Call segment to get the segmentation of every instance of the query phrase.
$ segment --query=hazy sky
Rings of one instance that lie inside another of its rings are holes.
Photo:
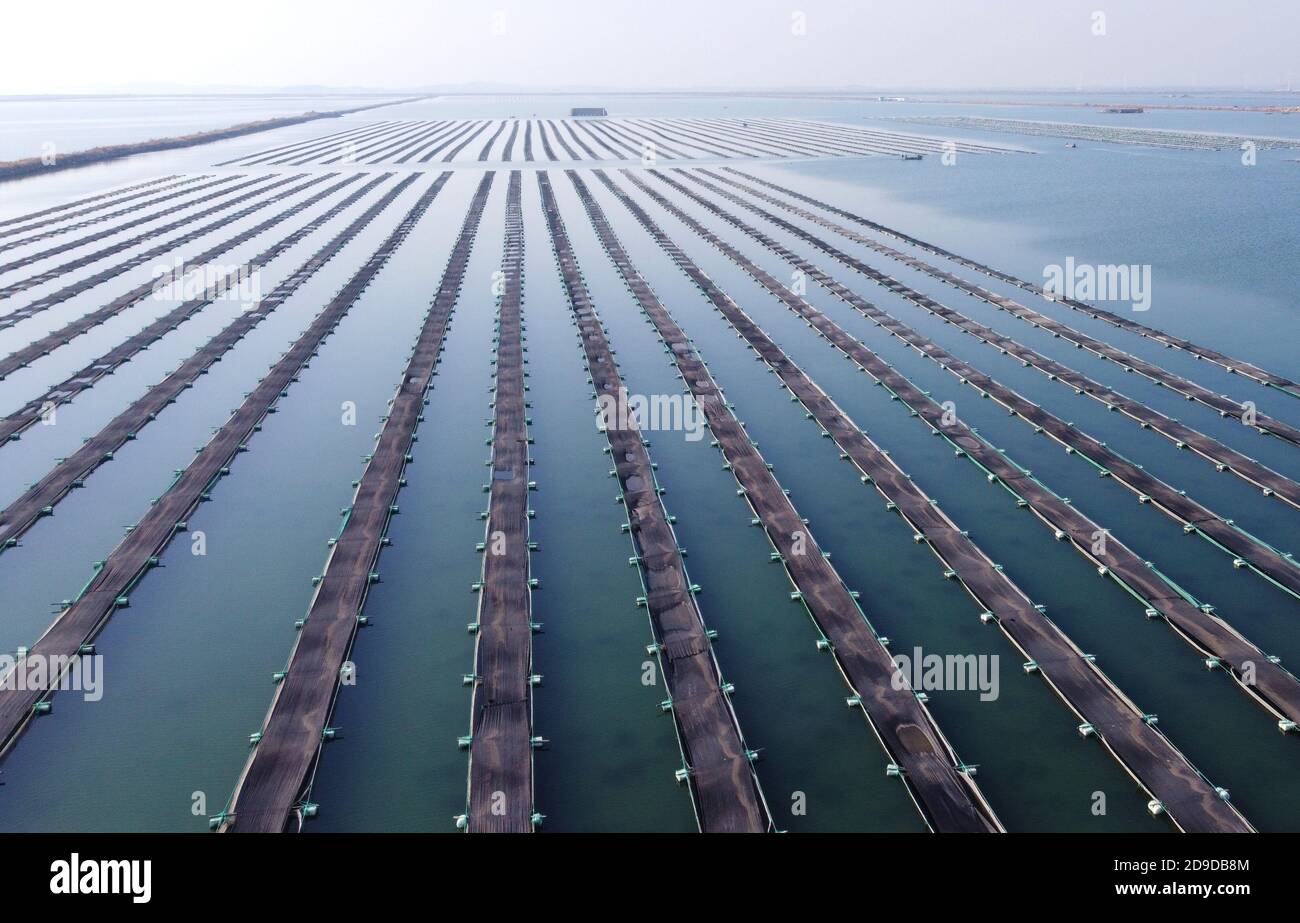
[[[434,0],[118,0],[6,3],[0,93],[95,92],[145,85],[262,87],[311,84],[389,88],[468,83],[521,84],[539,88],[582,85],[643,89],[699,87],[1035,87],[1189,85],[1280,87],[1291,81],[1300,89],[1300,0],[837,0],[561,0],[445,2]]]

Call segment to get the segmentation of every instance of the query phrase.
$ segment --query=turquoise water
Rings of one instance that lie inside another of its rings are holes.
[[[179,539],[97,641],[107,663],[103,701],[58,696],[52,717],[33,723],[4,763],[0,830],[203,830],[231,792],[317,574],[432,294],[480,173],[466,163],[189,525],[208,537],[204,558]],[[1232,153],[1150,151],[1087,143],[1070,150],[1032,138],[1035,155],[960,156],[955,165],[870,158],[754,166],[753,172],[1035,282],[1063,259],[1152,265],[1153,307],[1139,320],[1299,378],[1293,270],[1300,230],[1286,204],[1300,194],[1300,173],[1283,152],[1262,152],[1252,168]],[[524,174],[525,298],[535,480],[536,670],[536,731],[551,742],[535,754],[537,806],[548,830],[693,830],[689,792],[672,781],[681,759],[661,689],[641,683],[649,625],[633,601],[640,592],[583,365],[529,168]],[[497,176],[380,569],[354,653],[359,683],[343,690],[312,793],[322,813],[307,829],[447,831],[464,808],[466,760],[455,739],[468,728],[473,583],[479,576],[493,313],[491,273],[500,264],[505,174]],[[1010,829],[1163,831],[1139,791],[1038,678],[1023,674],[1017,654],[868,486],[603,185],[588,182],[631,257],[698,348],[822,546],[894,651],[998,655],[1002,681],[995,701],[962,690],[931,693],[932,713]],[[947,447],[743,272],[614,174],[663,227],[1052,617],[1262,829],[1300,830],[1295,741],[1174,635]],[[921,829],[920,820],[860,714],[844,707],[845,687],[799,606],[715,448],[677,432],[653,432],[651,449],[716,648],[777,826],[794,831]],[[433,179],[428,174],[71,497],[0,559],[0,650],[30,644],[123,533]],[[1135,498],[810,283],[807,298],[1041,479],[1287,664],[1300,664],[1295,602]],[[1297,552],[1296,511],[955,330],[736,205],[723,203],[911,326],[1265,539]],[[770,99],[523,97],[443,99],[377,110],[381,118],[557,116],[576,105],[608,105],[612,115],[783,115],[859,122],[882,109],[1081,121],[1088,110]],[[239,306],[217,303],[60,410],[57,426],[34,428],[0,452],[0,494],[7,503],[233,318]],[[918,289],[1297,478],[1296,452],[826,230],[818,235]],[[599,245],[566,177],[549,170],[570,236],[631,391],[674,394],[682,383]],[[164,173],[205,171],[216,161],[340,129],[337,121],[0,186],[0,219]],[[1039,300],[1032,307],[1297,424],[1300,404],[1224,371]],[[151,299],[0,382],[5,414],[172,307]],[[149,278],[144,266],[0,334],[4,353]],[[1297,117],[1184,111],[1152,114],[1148,125],[1283,134]],[[266,268],[268,289],[383,192],[382,188]],[[676,193],[672,199],[779,279],[791,268]],[[222,258],[245,259],[337,200],[346,190]],[[212,233],[219,241],[291,204],[287,200]],[[59,287],[50,284],[20,295],[2,313]],[[342,402],[357,403],[358,426],[340,424]],[[980,278],[979,283],[1023,300],[1028,294]]]

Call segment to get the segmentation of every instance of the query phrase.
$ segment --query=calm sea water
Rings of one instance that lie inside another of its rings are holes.
[[[460,171],[190,524],[208,535],[206,558],[178,540],[98,641],[108,665],[102,702],[59,696],[52,717],[34,723],[4,764],[0,829],[203,830],[229,794],[326,551],[479,177],[477,165]],[[1040,153],[913,162],[876,158],[759,166],[754,172],[1028,279],[1063,261],[1150,264],[1153,298],[1142,321],[1300,378],[1294,276],[1300,167],[1293,152],[1262,152],[1250,168],[1233,152],[1172,152],[986,134]],[[538,807],[552,830],[692,830],[689,796],[672,782],[680,757],[659,689],[641,684],[648,631],[603,445],[531,175],[525,173],[526,319],[536,467],[536,596],[537,730],[553,742],[536,756]],[[469,725],[471,582],[479,576],[493,305],[490,283],[501,254],[504,175],[488,206],[381,570],[355,654],[360,682],[343,693],[313,793],[322,814],[308,829],[449,831],[465,800],[465,757],[454,741]],[[895,651],[999,656],[1001,685],[995,701],[957,690],[932,694],[935,716],[1009,827],[1026,830],[1162,830],[1127,777],[1095,743],[1079,739],[1072,716],[991,627],[873,490],[866,488],[699,293],[609,193],[591,184],[633,259],[696,344],[823,547]],[[1261,828],[1300,829],[1295,743],[1195,653],[948,449],[727,259],[633,192],[688,251],[1088,653]],[[650,447],[709,625],[719,630],[718,656],[779,825],[792,830],[918,830],[921,824],[860,715],[843,707],[844,687],[789,588],[715,448],[659,432]],[[2,648],[29,644],[136,518],[431,181],[431,173],[301,290],[0,561]],[[988,402],[821,290],[810,286],[808,298],[1017,460],[1287,664],[1300,663],[1295,603]],[[848,269],[818,264],[918,330],[1266,539],[1296,551],[1296,514],[1213,467],[947,326]],[[1082,121],[1094,114],[1078,109],[764,99],[523,97],[442,99],[379,110],[380,118],[559,116],[575,105],[607,105],[612,115],[795,116],[866,124],[881,114],[953,114]],[[213,306],[0,453],[0,483],[6,503],[231,319],[237,307]],[[1296,453],[900,266],[839,237],[835,243],[920,290],[1297,477]],[[570,234],[631,391],[653,395],[681,390],[673,368],[597,243],[567,179],[550,170]],[[0,186],[0,219],[159,173],[201,171],[221,159],[340,129],[335,121]],[[170,307],[151,300],[0,383],[6,413]],[[1297,423],[1294,400],[1072,313],[1067,322]],[[1295,116],[1153,111],[1139,125],[1295,135]],[[0,336],[4,352],[149,277],[147,266]],[[791,269],[700,207],[683,207],[779,278]],[[274,283],[329,239],[318,233],[268,267]],[[745,218],[807,256],[809,247],[749,213]],[[361,425],[341,425],[342,402],[355,401]],[[245,256],[288,231],[286,224],[248,244]],[[260,219],[254,215],[211,234],[215,242]],[[172,133],[182,122],[141,102]]]
[[[48,143],[60,154],[94,147],[121,144],[217,129],[240,123],[307,112],[344,109],[385,101],[377,98],[264,95],[218,96],[199,95],[182,97],[161,96],[40,97],[0,97],[0,161],[42,156]]]

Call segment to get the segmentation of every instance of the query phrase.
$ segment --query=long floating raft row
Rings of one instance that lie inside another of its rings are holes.
[[[842,123],[828,123],[789,119],[760,119],[743,122],[738,130],[734,120],[702,119],[673,120],[653,119],[646,122],[657,130],[716,155],[716,147],[735,153],[783,153],[793,151],[803,156],[861,156],[874,154],[896,156],[923,156],[928,153],[998,154],[1025,151],[964,141],[868,130]]]
[[[430,123],[419,123],[414,127],[402,132],[382,138],[360,147],[349,145],[333,158],[325,162],[371,163],[389,160],[400,152],[420,146],[439,133],[447,123],[442,120]]]
[[[760,151],[751,147],[743,147],[735,146],[738,142],[731,144],[721,143],[717,137],[706,134],[684,127],[684,123],[655,119],[635,120],[633,124],[655,133],[659,136],[671,139],[677,143],[693,147],[707,157],[727,158],[733,156],[748,158],[763,156]]]
[[[537,581],[530,577],[529,494],[533,487],[529,446],[522,317],[524,246],[520,173],[512,171],[507,192],[501,296],[498,303],[491,454],[481,581],[473,587],[480,597],[473,626],[475,637],[470,734],[459,742],[469,751],[466,809],[456,825],[469,832],[528,832],[540,827],[544,816],[534,811],[533,750],[546,742],[533,733],[532,689],[541,679],[532,670],[532,633],[537,629],[532,619],[531,593]]]
[[[1151,797],[1151,812],[1166,814],[1179,829],[1187,831],[1250,831],[1252,826],[1158,729],[1150,716],[1142,712],[996,564],[842,411],[657,225],[647,212],[602,171],[595,173],[662,248],[694,282],[858,468],[946,566],[953,579],[957,579],[1081,721],[1080,733],[1098,738],[1116,760]],[[763,272],[750,263],[751,274]]]
[[[768,126],[766,130],[760,130],[753,133],[766,145],[781,144],[797,145],[806,155],[815,157],[836,156],[853,156],[860,155],[862,151],[851,141],[841,141],[834,135],[802,130],[791,130],[787,129],[775,130]],[[910,152],[910,145],[900,146],[895,143],[883,145],[885,153],[898,154]],[[941,150],[939,144],[923,141],[917,143],[934,153]]]
[[[957,455],[968,459],[1051,529],[1058,541],[1068,539],[1077,551],[1142,604],[1147,618],[1162,618],[1199,652],[1211,668],[1224,668],[1242,688],[1273,715],[1282,731],[1294,729],[1300,719],[1300,682],[1205,605],[1198,603],[1109,533],[1016,464],[1008,454],[993,447],[958,418],[948,419],[942,406],[805,299],[747,260],[742,254],[634,176],[631,182],[752,276],[759,283],[856,364],[953,447]],[[778,242],[658,172],[656,177],[698,202],[855,307],[917,351],[949,371],[1024,413],[1034,406],[866,302],[810,262],[798,257]],[[1097,536],[1106,536],[1104,551],[1097,552]]]
[[[474,242],[494,176],[488,172],[473,197],[399,385],[390,403],[376,447],[367,461],[339,535],[330,541],[330,552],[265,720],[251,738],[254,748],[225,811],[211,821],[220,831],[273,832],[300,826],[304,815],[311,813],[310,786],[323,744],[334,735],[328,724],[341,683],[346,680],[347,663],[370,585],[378,579],[378,562],[392,516],[399,512],[396,500],[409,465],[430,386],[460,293]]]
[[[505,144],[502,160],[506,162],[510,162],[513,149],[519,130],[520,121],[513,119],[511,125],[511,130]]]
[[[849,149],[811,143],[801,134],[778,135],[766,130],[755,130],[748,125],[743,137],[710,121],[691,120],[691,123],[702,136],[715,139],[724,139],[743,144],[762,156],[777,156],[793,154],[804,157],[837,156],[850,153]]]
[[[1259,412],[1247,415],[1248,406],[1088,335],[1042,313],[804,209],[712,171],[701,172],[821,226],[991,304],[1008,313],[1073,344],[1220,413],[1221,417],[1248,418],[1247,426],[1300,447],[1300,429]],[[1209,439],[1196,431],[1008,339],[1007,351],[1039,370],[1118,411],[1184,447],[1188,447],[1204,457],[1292,505],[1300,508],[1300,486],[1243,454]],[[953,313],[963,326],[993,346],[1003,346],[983,332],[989,329]],[[751,209],[751,204],[693,176],[703,186]]]
[[[245,166],[251,163],[264,162],[275,157],[287,155],[300,150],[317,146],[324,142],[336,142],[365,137],[373,132],[380,131],[397,123],[391,121],[369,122],[356,127],[343,129],[334,133],[309,139],[292,142],[270,149],[266,149],[223,161],[214,166],[219,166],[240,164]]]
[[[397,159],[398,163],[413,161],[417,163],[428,163],[434,161],[436,155],[449,151],[442,160],[445,161],[455,154],[448,149],[454,144],[458,144],[457,151],[469,143],[472,138],[487,123],[472,122],[465,124],[452,123],[452,127],[435,137],[432,144],[419,147]]]
[[[670,159],[772,159],[817,157],[906,156],[912,158],[949,151],[971,154],[1022,152],[1017,149],[973,142],[875,130],[835,123],[771,119],[618,119],[585,117],[562,119],[461,120],[437,122],[408,121],[384,123],[218,163],[243,167],[261,164],[294,165],[338,163],[342,161],[372,164],[407,162],[411,145],[426,144],[437,133],[445,140],[451,133],[459,143],[447,151],[443,161],[453,161],[467,146],[494,126],[473,158],[478,162],[511,162],[515,154],[515,142],[522,125],[524,161],[536,159],[530,136],[536,128],[547,160],[597,161],[638,160],[647,157]],[[436,149],[419,158],[427,163]],[[558,155],[551,136],[563,153]]]
[[[733,261],[1064,541],[1162,620],[1290,730],[1300,727],[1300,682],[1214,612],[1110,535],[1099,556],[1093,540],[1105,531],[958,419],[953,421],[925,391],[650,185],[650,176],[758,242],[909,346],[1224,550],[1244,566],[1300,597],[1300,571],[1291,559],[923,337],[804,258],[715,203],[737,204],[978,339],[1105,404],[1300,509],[1300,485],[873,269],[718,182],[859,243],[1228,416],[1244,408],[1182,377],[1085,334],[1033,309],[762,190],[759,185],[1300,397],[1293,382],[1040,288],[730,166],[715,170],[622,172],[644,194]],[[238,158],[245,165],[469,161],[488,164],[261,728],[217,829],[281,830],[299,827],[317,808],[309,798],[323,743],[498,161],[510,162],[521,132],[525,160],[534,159],[532,130],[554,160],[552,140],[575,161],[856,156],[866,153],[912,153],[907,135],[791,119],[559,119],[382,122]],[[1182,830],[1251,830],[1249,823],[1144,714],[602,169],[592,172],[704,295],[1080,720],[1081,736],[1097,738],[1149,797],[1152,814],[1163,814]],[[930,829],[996,831],[1003,827],[973,779],[926,709],[924,694],[897,687],[887,640],[879,637],[741,425],[692,343],[632,264],[586,182],[566,171],[602,245],[702,409],[739,491],[900,778]],[[499,304],[490,493],[474,655],[466,812],[456,825],[470,831],[535,830],[530,473],[523,318],[523,223],[518,171],[511,173],[506,205],[505,289]],[[634,423],[606,429],[668,699],[700,830],[775,830],[668,515],[646,443]],[[160,211],[0,266],[1,273],[126,232],[183,210],[226,200],[0,290],[0,296],[26,290],[122,251],[152,242],[149,250],[0,316],[0,331],[285,198],[307,194],[289,207],[163,275],[165,283],[367,178],[358,173],[168,176],[0,223],[0,253],[164,205]],[[451,174],[441,173],[379,249],[324,309],[70,602],[30,652],[56,662],[93,652],[92,641],[204,500],[301,370],[413,229]],[[22,536],[420,179],[417,172],[386,192],[264,299],[205,344],[0,514],[0,553]],[[306,225],[285,236],[197,297],[179,302],[152,322],[0,422],[0,447],[39,420],[49,406],[68,402],[223,295],[231,280],[257,270],[394,178],[377,172]],[[547,228],[594,387],[595,397],[623,394],[623,384],[545,171],[537,174]],[[0,359],[0,380],[142,301],[160,281],[144,284]],[[0,682],[0,755],[6,755],[30,718],[48,711],[57,675],[45,687],[15,690]],[[1300,446],[1300,429],[1258,413],[1255,428]],[[943,139],[916,139],[926,152],[949,149]],[[254,201],[200,228],[199,220]],[[688,179],[717,198],[699,194],[674,177]]]
[[[727,172],[786,195],[953,262],[1058,303],[1119,328],[1191,354],[1228,370],[1296,397],[1300,397],[1300,383],[1246,362],[1142,324],[1132,319],[1075,299],[1049,293],[1041,286],[957,254],[792,189],[728,167]]]
[[[1232,556],[1235,566],[1250,569],[1286,591],[1300,598],[1300,568],[1289,554],[1278,550],[1174,488],[1089,435],[1068,424],[979,371],[965,365],[958,373],[945,353],[946,366],[966,384],[993,397],[1025,423],[1046,434],[1093,465],[1102,477],[1110,477],[1184,526]],[[1126,415],[1153,429],[1161,425],[1182,437],[1179,446],[1196,444],[1199,455],[1220,459],[1236,453],[1190,427],[1174,423],[1146,406],[1123,396],[973,320],[873,268],[801,228],[697,178],[706,188],[761,215],[767,220],[814,245],[835,259],[930,313],[1054,379],[1068,383],[1080,394],[1090,394],[1116,410],[1123,404]],[[1262,466],[1248,469],[1252,483],[1263,482],[1266,493],[1300,497],[1300,485]],[[903,330],[900,321],[856,295],[846,301],[870,318]],[[936,348],[932,344],[919,351],[927,355]],[[1222,471],[1227,463],[1219,462]]]
[[[419,163],[432,163],[439,154],[449,153],[453,145],[458,145],[457,150],[467,146],[474,136],[484,129],[488,123],[481,121],[458,122],[452,121],[446,124],[430,142],[420,146],[406,156],[399,158],[399,162],[409,160]]]
[[[395,200],[407,184],[400,184],[376,202],[250,310],[245,311],[196,351],[160,383],[154,386],[25,492],[0,514],[0,551],[10,547],[43,516],[53,514],[56,505],[100,466],[112,460],[116,451],[153,420],[215,362],[232,349],[258,324],[274,311]]]
[[[574,171],[567,172],[608,255],[662,338],[694,398],[705,413],[710,430],[758,523],[762,525],[795,588],[792,597],[803,604],[823,637],[851,691],[850,704],[861,708],[888,756],[891,773],[901,778],[927,824],[936,831],[992,832],[1004,829],[965,766],[959,759],[916,692],[898,680],[898,671],[889,653],[787,495],[728,404],[711,373],[689,339],[629,259],[607,219],[582,179]],[[622,194],[600,170],[596,174],[617,196]],[[662,241],[674,256],[679,255],[669,242]]]
[[[437,195],[448,174],[444,174],[414,204],[395,229],[319,314],[225,423],[101,565],[76,599],[60,615],[28,652],[49,664],[64,664],[65,671],[78,656],[92,650],[91,641],[116,610],[130,604],[128,594],[158,560],[175,535],[187,528],[186,518],[194,512],[241,451],[319,347],[334,330],[397,248],[401,245]],[[44,685],[30,682],[22,685],[0,682],[0,753],[6,753],[32,718],[48,709],[50,697],[62,677],[49,674]],[[413,175],[400,181],[393,191],[399,194],[419,178]]]
[[[785,118],[769,120],[792,131],[801,132],[807,137],[857,139],[862,143],[882,146],[889,153],[905,153],[904,145],[920,145],[926,152],[935,153],[946,151],[961,153],[988,153],[1029,152],[1022,149],[998,146],[956,138],[939,138],[924,136],[900,135],[891,131],[884,131],[866,126],[850,125],[844,123],[800,120]]]
[[[565,121],[564,126],[572,133],[575,139],[589,155],[593,160],[609,160],[626,159],[622,152],[612,147],[599,135],[593,131],[586,119]]]
[[[629,159],[629,154],[633,157],[640,157],[640,152],[631,146],[623,139],[611,133],[598,123],[585,121],[577,123],[592,136],[603,149],[611,153],[616,159],[625,160]]]
[[[1279,137],[1234,135],[1164,129],[1137,128],[1124,126],[963,116],[909,116],[905,117],[890,117],[890,121],[922,125],[1036,136],[1042,136],[1160,148],[1170,148],[1186,150],[1239,150],[1243,144],[1248,142],[1263,150],[1300,148],[1300,139]]]
[[[178,181],[183,183],[196,181],[203,176],[182,177],[178,174],[171,174],[129,186],[121,187],[102,193],[6,219],[0,221],[0,228],[8,228],[38,219],[47,219],[36,224],[0,232],[0,236],[21,232],[35,226],[60,221],[90,213],[101,208],[111,207],[139,196],[149,195]],[[56,214],[84,205],[92,207],[60,215]]]
[[[450,162],[476,138],[487,128],[490,122],[484,121],[476,127],[468,134],[463,137],[456,146],[452,147],[442,159],[442,162]]]
[[[725,151],[751,156],[788,156],[815,157],[878,152],[809,144],[800,133],[777,134],[764,130],[754,130],[748,122],[743,133],[733,130],[725,123],[719,123],[713,120],[683,120],[679,122],[656,122],[664,131],[674,130],[690,141],[703,140],[706,145],[718,145]]]
[[[98,357],[18,410],[0,420],[0,448],[17,438],[20,433],[40,420],[53,408],[71,401],[83,391],[90,388],[104,376],[111,374],[135,356],[197,314],[226,292],[231,284],[256,272],[285,251],[324,226],[382,183],[383,177],[374,177],[330,208],[213,284],[203,297],[184,301],[108,352]],[[361,178],[359,174],[350,176],[304,200],[254,230],[260,232],[271,224],[285,219],[337,193]],[[65,343],[72,332],[65,328],[57,332],[55,343]]]
[[[133,237],[113,242],[108,246],[1,287],[0,299],[8,298],[124,251],[130,251],[140,245],[286,185],[306,178],[305,173],[284,177],[272,173],[273,182],[265,183],[266,175],[224,189],[223,194],[242,193],[164,225],[153,228]],[[225,222],[217,222],[171,240],[159,248],[135,252],[123,263],[92,275],[28,306],[0,316],[0,329],[4,329],[21,319],[69,297],[65,292],[77,292],[86,290],[104,279],[144,263],[158,255],[183,244],[205,232],[224,226]],[[93,236],[97,239],[116,234],[114,228]]]
[[[364,158],[359,158],[366,163],[376,163],[392,160],[402,154],[417,151],[421,149],[444,134],[451,123],[446,121],[439,121],[433,123],[427,130],[402,139],[376,151],[368,152]]]
[[[69,342],[76,337],[147,298],[169,285],[177,283],[193,270],[299,212],[305,203],[299,203],[221,243],[217,244],[188,261],[180,261],[160,277],[139,285],[104,305],[33,341],[0,360],[0,380]],[[146,261],[155,258],[222,227],[229,221],[238,220],[337,176],[337,174],[325,174],[288,188],[233,213],[224,220],[205,225],[177,239],[136,255],[130,259],[0,317],[0,330],[7,329]]]
[[[643,152],[639,147],[630,142],[629,138],[624,134],[611,128],[610,124],[602,123],[583,123],[589,130],[597,134],[608,149],[615,151],[620,159],[636,159],[641,157]]]
[[[692,145],[710,156],[718,156],[718,152],[746,157],[794,156],[802,157],[817,156],[831,152],[813,149],[792,134],[786,136],[781,144],[772,143],[770,132],[753,130],[748,122],[742,123],[744,130],[738,125],[733,129],[728,123],[717,123],[710,120],[682,119],[654,119],[647,121],[661,133]]]
[[[575,160],[580,159],[579,155],[569,146],[567,140],[561,135],[553,120],[548,120],[544,123],[549,131],[543,130],[544,139],[554,138],[556,145],[571,159]],[[546,148],[550,160],[561,160],[565,158],[555,155],[553,148],[548,144]],[[539,127],[543,124],[539,122]]]
[[[587,159],[594,160],[598,160],[602,159],[586,142],[583,137],[579,135],[573,123],[568,120],[560,120],[558,124],[560,128],[568,132],[570,138],[582,151],[586,155]],[[557,129],[557,135],[562,136]]]
[[[283,164],[292,162],[294,158],[308,154],[315,155],[322,151],[336,149],[341,146],[365,141],[371,138],[400,129],[404,122],[385,122],[371,124],[365,127],[349,131],[335,133],[270,151],[265,151],[245,157],[223,162],[216,166],[237,165],[241,167],[265,163]]]
[[[811,155],[828,155],[832,156],[858,153],[858,149],[840,135],[814,129],[811,125],[785,125],[769,122],[760,124],[753,134],[767,143],[781,143],[783,139],[790,139]],[[899,153],[898,148],[885,148],[890,153]],[[935,144],[930,150],[940,150],[939,144]],[[714,124],[716,120],[707,120],[704,124]]]
[[[549,127],[550,133],[554,136],[557,143],[570,159],[575,160],[581,159],[580,155],[570,146],[565,138],[559,131],[554,121],[548,119],[545,124]],[[548,155],[552,160],[558,159],[554,154],[553,150],[548,145],[547,149]]]
[[[130,192],[124,196],[113,193],[81,200],[67,205],[44,210],[0,223],[0,227],[8,227],[8,230],[0,230],[0,238],[42,230],[58,225],[49,234],[62,233],[123,214],[138,206],[97,215],[96,213],[108,208],[117,208],[127,202],[168,190],[173,190],[212,178],[210,174],[198,174],[184,177],[172,175],[137,186],[126,187],[116,192]],[[85,215],[96,215],[93,219],[67,226],[62,223]],[[91,202],[97,203],[86,208],[69,212],[65,211],[77,205]],[[67,213],[32,221],[28,220],[58,212]],[[22,243],[30,242],[38,238],[27,238]],[[109,196],[114,196],[111,201],[102,201]]]
[[[8,273],[79,247],[88,246],[108,237],[185,210],[201,203],[205,197],[197,197],[187,201],[176,203],[153,214],[142,216],[118,225],[87,236],[67,241],[44,250],[34,252],[0,265],[0,273]],[[173,192],[162,197],[158,201],[176,199],[225,186],[242,177],[235,175],[211,178],[199,185]],[[1,251],[35,242],[58,234],[44,233],[29,239],[16,241],[0,245]],[[244,188],[258,181],[254,179],[248,182],[219,192],[230,191]],[[132,213],[145,205],[137,205],[125,210]]]
[[[362,149],[370,142],[376,139],[398,136],[411,129],[413,122],[398,122],[389,124],[361,134],[352,135],[342,138],[329,138],[309,144],[291,152],[269,158],[265,162],[275,165],[300,165],[315,162],[327,163],[332,160],[339,159],[338,155]],[[240,164],[241,168],[248,165]]]
[[[424,132],[429,126],[416,123],[407,123],[390,133],[378,133],[374,138],[350,139],[340,144],[336,142],[323,148],[318,153],[306,153],[284,161],[291,165],[297,165],[317,162],[328,165],[340,163],[353,163],[361,161],[364,156],[383,149],[391,143]]]
[[[210,176],[202,175],[196,178],[212,181],[187,188],[179,188],[128,206],[67,225],[43,229],[31,236],[0,243],[0,252],[31,245],[43,240],[69,233],[125,215],[141,211],[157,204],[171,201],[227,183],[231,177],[214,180]],[[179,209],[192,207],[207,195],[181,203],[170,208],[115,227],[111,233],[118,233],[147,222],[156,220]],[[29,259],[45,258],[78,246],[93,242],[94,238],[82,238],[81,240],[63,244],[35,255]]]
[[[605,403],[604,429],[618,482],[634,552],[631,562],[637,565],[645,593],[638,602],[646,607],[654,639],[651,649],[658,661],[668,694],[663,706],[673,717],[684,765],[680,775],[689,786],[699,829],[703,832],[764,832],[775,828],[752,762],[756,753],[746,744],[706,628],[675,532],[661,500],[658,481],[644,440],[631,414],[618,412],[627,393],[599,316],[584,282],[546,172],[538,173],[538,182],[554,253],[578,329],[595,395]]]
[[[648,161],[658,156],[659,151],[665,152],[675,159],[689,159],[704,152],[700,151],[693,155],[683,150],[684,145],[669,144],[668,140],[628,121],[611,122],[605,124],[606,130],[625,138],[634,146],[643,161]]]
[[[820,94],[802,93],[776,94],[765,92],[758,95],[766,99],[783,98],[805,101],[820,100],[839,102],[904,102],[918,104],[995,106],[999,108],[1014,107],[1040,108],[1044,106],[1085,109],[1102,109],[1108,112],[1124,108],[1139,108],[1145,110],[1187,110],[1223,112],[1259,112],[1272,114],[1300,112],[1300,106],[1284,105],[1270,105],[1214,104],[1206,102],[1162,103],[1142,102],[1141,106],[1135,107],[1132,101],[1077,101],[1046,97],[1029,99],[984,99],[967,97],[919,96],[886,98],[876,95],[866,95],[847,93],[824,93]]]
[[[382,149],[388,143],[423,131],[430,127],[430,123],[404,121],[388,124],[362,134],[339,138],[324,139],[319,143],[310,144],[288,153],[271,157],[266,162],[276,165],[302,165],[312,163],[358,162],[363,160],[362,154]]]
[[[556,146],[563,149],[562,141],[559,137],[553,122],[538,120],[536,123],[538,132],[545,158],[537,158],[553,161],[563,159],[556,153]],[[554,134],[557,145],[552,147],[551,139]]]
[[[497,139],[504,132],[507,123],[502,120],[495,130],[487,140],[477,159],[481,162],[487,161],[491,150]]]

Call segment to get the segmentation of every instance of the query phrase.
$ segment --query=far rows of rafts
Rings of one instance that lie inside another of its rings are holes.
[[[1038,518],[1133,596],[1148,617],[1164,620],[1291,732],[1300,718],[1300,683],[1227,622],[1113,538],[1102,561],[1091,548],[1098,525],[940,407],[868,347],[665,196],[665,190],[693,201],[811,278],[894,336],[1171,516],[1277,587],[1300,597],[1300,569],[1282,553],[946,351],[722,205],[728,201],[1058,382],[1096,399],[1292,506],[1300,506],[1300,485],[1213,439],[1030,349],[886,275],[758,203],[771,205],[880,252],[1225,414],[1239,404],[830,218],[828,214],[1047,298],[1033,285],[786,187],[730,169],[625,173],[624,179],[740,267]],[[609,174],[591,172],[696,285],[876,490],[981,606],[981,620],[998,626],[1080,720],[1079,733],[1099,739],[1149,796],[1149,808],[1185,830],[1250,830],[1245,818],[1043,612],[752,320]],[[925,706],[924,694],[894,688],[889,652],[736,418],[691,342],[633,265],[583,177],[567,174],[603,246],[706,414],[715,441],[826,648],[925,820],[935,830],[1000,830],[1001,823]],[[338,688],[336,679],[351,648],[410,454],[424,399],[495,173],[488,171],[471,202],[393,408],[317,586],[307,618],[228,809],[214,823],[223,830],[279,830],[315,813],[309,786]],[[503,555],[485,554],[475,652],[467,809],[457,823],[469,831],[536,828],[531,750],[543,742],[532,727],[531,619],[527,490],[532,488],[524,396],[521,177],[509,178],[503,292],[499,306],[493,460],[484,550],[504,535]],[[634,428],[607,432],[650,622],[673,713],[697,817],[703,830],[763,830],[775,827],[675,538],[644,441]],[[95,636],[230,467],[309,359],[412,230],[452,175],[444,172],[420,195],[401,221],[111,554],[30,653],[73,657],[92,651]],[[419,179],[413,173],[393,185],[249,311],[245,312],[0,513],[0,552],[16,547],[19,538],[304,283]],[[157,254],[217,229],[224,221],[188,226],[221,211],[228,222],[305,191],[306,197],[191,260],[200,265],[342,191],[347,195],[247,263],[261,267],[395,177],[332,174],[227,178],[217,195],[256,188],[129,239],[133,247],[185,226],[188,233],[141,252]],[[162,204],[155,219],[202,200],[175,198],[207,190],[209,177],[168,177],[0,223],[0,247],[18,246]],[[568,238],[548,176],[536,175],[553,247],[597,396],[624,387]],[[200,298],[185,301],[1,422],[2,446],[20,435],[50,403],[65,403],[219,297],[221,281]],[[1052,298],[1072,309],[1191,353],[1290,396],[1300,396],[1294,381],[1081,302]],[[15,371],[144,299],[151,285],[137,288],[0,360],[0,376]],[[31,718],[50,710],[48,693],[0,689],[0,745],[7,751]],[[0,317],[6,328],[140,264],[138,254]],[[1297,446],[1300,435],[1287,423],[1258,414],[1254,428]],[[87,264],[84,257],[39,274],[51,280]],[[49,249],[51,255],[94,243],[94,234]],[[819,553],[793,553],[792,541]]]
[[[384,121],[351,128],[310,140],[284,145],[221,162],[216,166],[387,164],[418,164],[454,161],[468,148],[465,158],[479,162],[546,161],[646,161],[650,160],[811,158],[877,155],[916,157],[941,153],[986,154],[1014,152],[1015,148],[878,130],[873,128],[795,119],[616,119],[594,118],[562,119],[511,119],[501,120]]]

